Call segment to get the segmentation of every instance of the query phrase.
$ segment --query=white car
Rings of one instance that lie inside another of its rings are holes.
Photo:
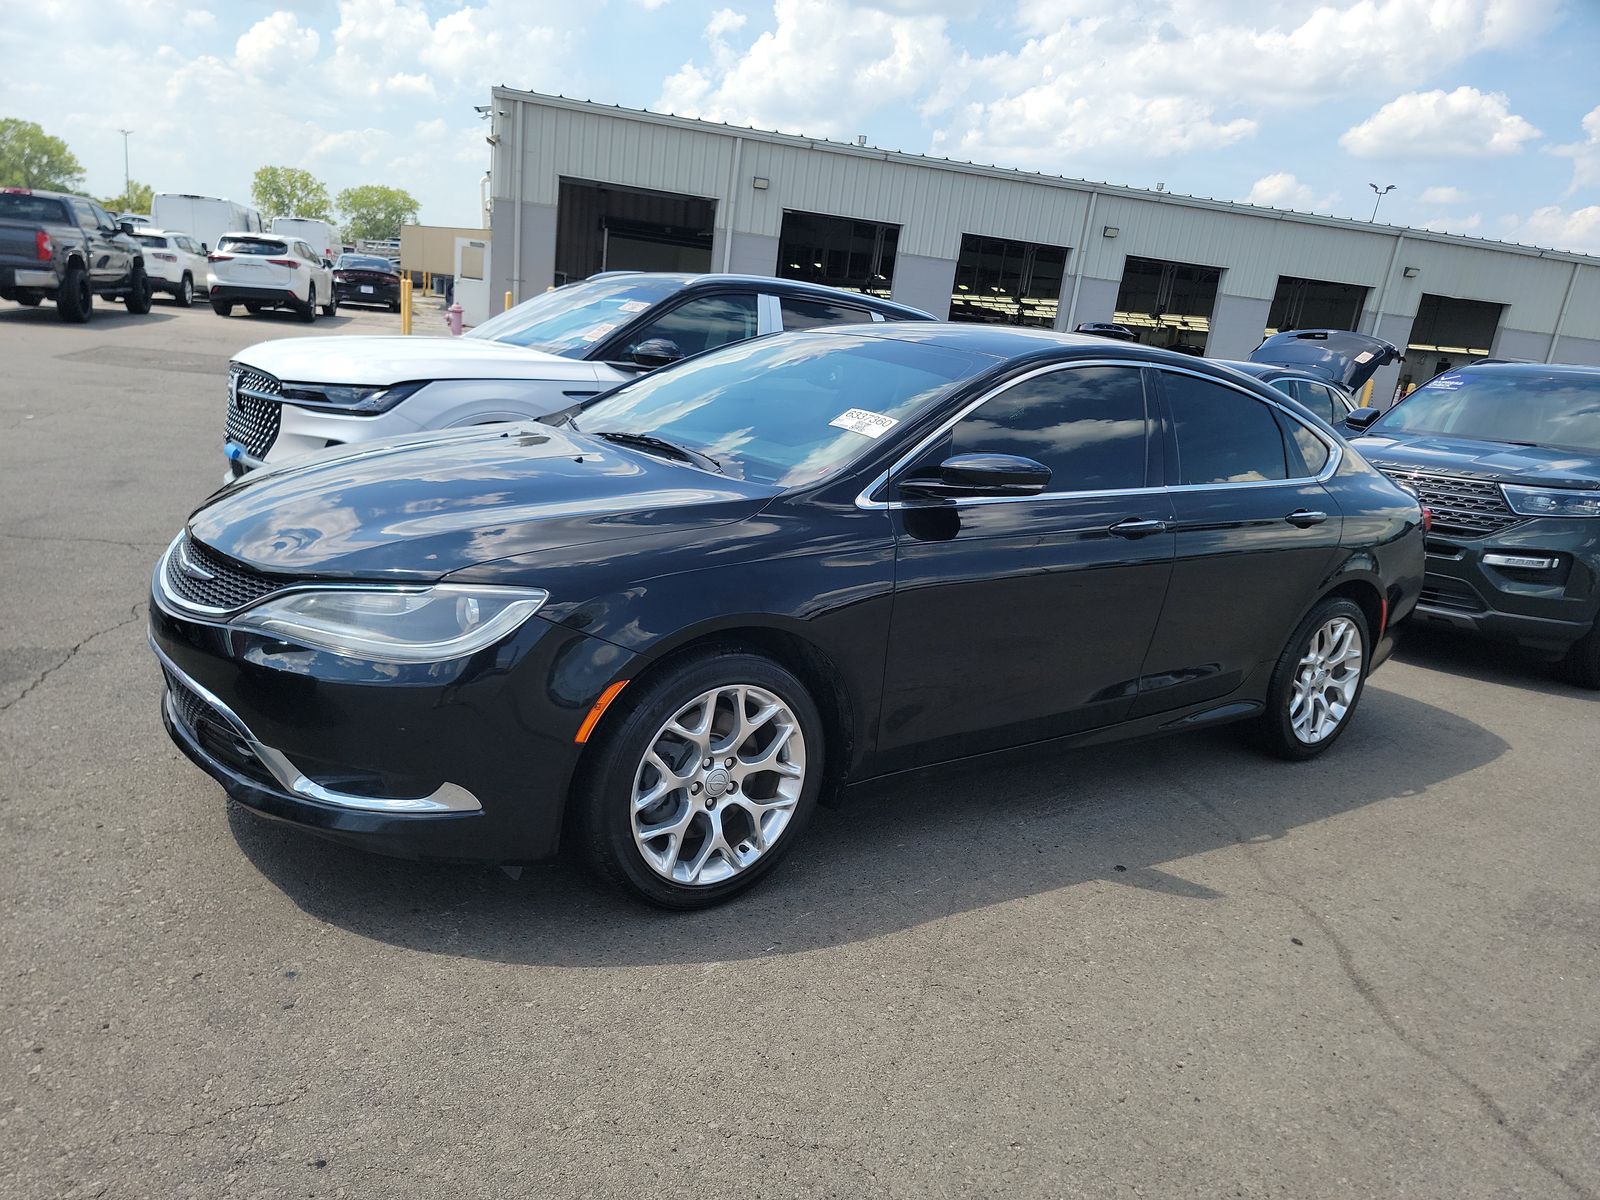
[[[453,427],[537,418],[562,411],[643,372],[719,346],[786,329],[880,321],[933,320],[924,312],[862,294],[763,276],[609,273],[540,294],[457,338],[387,337],[292,338],[247,347],[230,365],[225,449],[230,477],[333,446]]]
[[[213,311],[228,317],[239,303],[252,315],[269,308],[289,308],[308,323],[315,320],[319,306],[323,315],[332,316],[338,311],[330,262],[315,252],[303,239],[259,233],[239,232],[223,234],[208,258],[207,287]]]
[[[206,286],[208,274],[207,257],[195,240],[183,233],[139,226],[130,235],[144,247],[144,258],[147,275],[155,292],[164,292],[174,297],[180,305],[187,307],[192,304],[196,288]]]

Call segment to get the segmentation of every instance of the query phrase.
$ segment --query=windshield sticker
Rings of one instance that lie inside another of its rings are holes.
[[[632,300],[621,304],[618,311],[623,314],[633,314],[644,311],[650,307],[650,303],[645,301],[637,300]]]
[[[829,422],[830,426],[837,427],[875,439],[879,437],[897,424],[897,419],[862,409],[852,408]]]
[[[1373,359],[1374,353],[1370,351],[1364,351],[1355,357],[1354,361],[1359,364],[1365,364]]]
[[[579,339],[586,343],[598,340],[616,329],[617,325],[613,323],[602,323],[591,327],[578,335]]]
[[[1426,386],[1435,389],[1454,390],[1460,387],[1464,381],[1460,375],[1447,375],[1436,378]]]

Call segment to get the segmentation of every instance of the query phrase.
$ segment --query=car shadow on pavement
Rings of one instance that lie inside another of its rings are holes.
[[[1600,693],[1566,682],[1557,675],[1554,664],[1534,651],[1508,643],[1503,643],[1428,625],[1408,624],[1399,640],[1394,657],[1396,661],[1422,668],[1446,672],[1484,682],[1500,683],[1528,690],[1584,701],[1600,701]]]
[[[90,330],[98,328],[132,328],[147,323],[161,323],[175,319],[176,312],[164,310],[158,298],[149,313],[139,315],[129,314],[120,303],[96,300],[90,321],[85,325],[76,326],[60,321],[53,304],[45,303],[31,309],[0,302],[0,322],[10,325],[25,326],[36,323]]]
[[[321,840],[229,805],[229,820],[239,846],[264,876],[311,916],[363,936],[414,950],[520,964],[583,966],[699,963],[789,954],[882,936],[962,912],[1091,882],[1139,887],[1189,903],[1207,903],[1219,893],[1184,878],[1179,861],[1234,844],[1265,841],[1369,804],[1400,801],[1498,758],[1508,747],[1482,727],[1438,708],[1372,687],[1348,736],[1324,758],[1293,765],[1254,755],[1226,730],[1076,751],[1020,765],[962,769],[887,786],[836,811],[821,810],[790,858],[752,892],[710,912],[677,914],[653,910],[605,887],[567,860],[526,868],[517,879],[496,868],[415,863],[384,858]]]

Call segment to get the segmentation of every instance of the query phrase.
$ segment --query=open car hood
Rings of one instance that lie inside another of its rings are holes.
[[[1350,331],[1326,329],[1284,331],[1267,338],[1249,357],[1250,361],[1267,365],[1292,367],[1311,372],[1352,392],[1362,387],[1382,365],[1402,359],[1403,355],[1399,348],[1378,338]]]

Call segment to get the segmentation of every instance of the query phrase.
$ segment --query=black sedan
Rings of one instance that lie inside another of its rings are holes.
[[[339,304],[377,305],[399,312],[401,276],[398,269],[390,260],[374,256],[354,254],[341,254],[335,261],[332,275],[334,292]]]
[[[1107,340],[973,326],[882,324],[777,335],[731,346],[626,384],[552,424],[501,425],[344,452],[239,480],[196,511],[154,571],[150,638],[166,674],[165,722],[176,743],[245,807],[328,836],[400,855],[513,862],[543,859],[565,841],[616,881],[665,907],[707,906],[752,885],[794,845],[815,808],[869,779],[975,756],[1243,722],[1262,747],[1290,759],[1311,759],[1338,740],[1422,585],[1424,513],[1418,503],[1282,394],[1206,361]]]

